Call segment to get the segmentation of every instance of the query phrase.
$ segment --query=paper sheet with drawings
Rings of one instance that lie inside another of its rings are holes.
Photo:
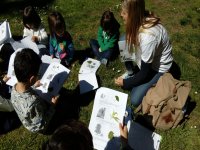
[[[70,72],[71,71],[59,63],[57,62],[52,62],[47,69],[40,81],[40,82],[42,85],[40,87],[36,88],[36,92],[44,99],[48,101],[50,101],[52,97],[53,96],[57,96],[65,81],[69,75]]]
[[[41,60],[42,60],[42,64],[41,64],[39,72],[40,78],[43,76],[48,67],[51,63],[56,62],[60,63],[61,60],[56,58],[52,58],[51,56],[47,55],[42,55]]]
[[[81,66],[81,67],[79,71],[79,73],[83,74],[84,72],[84,74],[87,73],[96,73],[96,72],[100,65],[100,61],[90,58],[89,58],[85,60]]]
[[[79,79],[80,93],[82,94],[98,88],[98,84],[96,76],[96,72],[98,69],[101,63],[100,62],[100,61],[90,58],[88,58],[88,59],[84,61],[80,68],[78,77]]]
[[[8,85],[13,86],[17,83],[17,79],[15,75],[14,68],[14,59],[16,55],[16,53],[22,50],[21,48],[17,50],[11,55],[9,63],[8,71],[7,76],[11,78],[5,83]],[[41,59],[42,60],[42,64],[40,65],[40,69],[38,74],[40,75],[39,79],[43,76],[49,65],[50,64],[53,62],[57,62],[60,63],[60,60],[55,58],[53,60],[50,56],[44,55],[43,55]]]
[[[121,61],[123,62],[128,61],[135,61],[135,53],[130,53],[128,49],[128,45],[126,45],[126,41],[118,41],[119,48]]]
[[[122,122],[126,107],[128,95],[124,93],[111,89],[103,87],[102,87],[98,89],[96,93],[94,102],[93,109],[89,125],[89,129],[92,134],[93,138],[94,148],[100,150],[104,150],[107,145],[107,144],[112,137],[119,137],[120,133],[119,132],[119,122]]]

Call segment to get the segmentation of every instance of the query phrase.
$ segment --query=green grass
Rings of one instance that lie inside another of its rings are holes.
[[[176,63],[178,64],[181,70],[181,80],[190,80],[192,83],[192,89],[190,93],[191,100],[196,103],[196,106],[190,115],[188,120],[183,123],[178,128],[167,131],[155,131],[162,135],[162,140],[160,148],[162,150],[197,150],[200,146],[200,105],[199,107],[200,99],[200,45],[200,1],[188,0],[169,0],[165,1],[161,0],[146,0],[147,8],[156,13],[161,18],[162,22],[167,29],[170,36],[173,47],[173,52]],[[104,10],[111,9],[120,23],[122,33],[124,30],[123,23],[120,17],[119,10],[117,7],[121,0],[56,0],[50,5],[37,9],[48,31],[47,18],[47,14],[52,10],[57,10],[62,13],[66,21],[68,30],[72,36],[77,50],[83,50],[90,46],[88,43],[91,38],[96,38],[97,28],[99,24],[99,20]],[[0,150],[17,149],[21,150],[26,149],[39,149],[41,143],[49,137],[43,135],[30,133],[22,125],[21,127],[0,137]],[[118,59],[110,63],[109,67],[100,66],[97,74],[100,78],[100,84],[102,86],[118,90],[124,92],[129,93],[128,91],[124,91],[114,85],[114,78],[118,76],[124,72],[123,64]],[[0,20],[8,19],[11,26],[12,35],[22,35],[23,30],[21,12],[17,7],[15,10],[1,13]],[[65,85],[66,88],[73,89],[78,85],[78,73],[80,66],[77,60],[71,71],[71,74]],[[92,101],[89,105],[81,108],[80,116],[80,120],[84,121],[88,125],[93,105]],[[120,73],[116,72],[121,69]]]

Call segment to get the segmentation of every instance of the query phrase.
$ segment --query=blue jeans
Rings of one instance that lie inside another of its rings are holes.
[[[102,52],[99,52],[99,49],[100,45],[99,45],[97,40],[91,39],[89,43],[91,48],[92,48],[92,50],[94,54],[97,58],[99,60],[104,59],[102,58],[109,59],[110,59],[114,50],[115,49],[108,49]]]
[[[155,74],[151,80],[145,83],[135,87],[134,86],[131,92],[131,104],[136,107],[140,105],[142,102],[144,96],[145,96],[147,92],[153,84],[156,84],[160,77],[161,75],[162,77],[163,73],[159,73],[159,72]]]

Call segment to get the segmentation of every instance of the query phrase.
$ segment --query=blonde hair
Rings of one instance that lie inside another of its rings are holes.
[[[122,3],[122,9],[126,11],[128,15],[128,16],[126,24],[126,39],[128,42],[129,47],[129,51],[131,51],[133,44],[135,47],[139,46],[139,33],[145,31],[145,29],[147,29],[156,25],[159,23],[160,23],[160,18],[156,17],[153,13],[150,12],[145,10],[145,1],[143,0],[123,0]]]

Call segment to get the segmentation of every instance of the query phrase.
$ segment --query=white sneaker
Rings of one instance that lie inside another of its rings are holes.
[[[102,60],[101,58],[101,62],[100,60],[101,64],[105,64],[103,65],[107,66],[108,60],[104,58]]]
[[[134,76],[134,73],[133,75],[129,75],[127,71],[119,77],[122,77],[120,78],[126,79]]]

